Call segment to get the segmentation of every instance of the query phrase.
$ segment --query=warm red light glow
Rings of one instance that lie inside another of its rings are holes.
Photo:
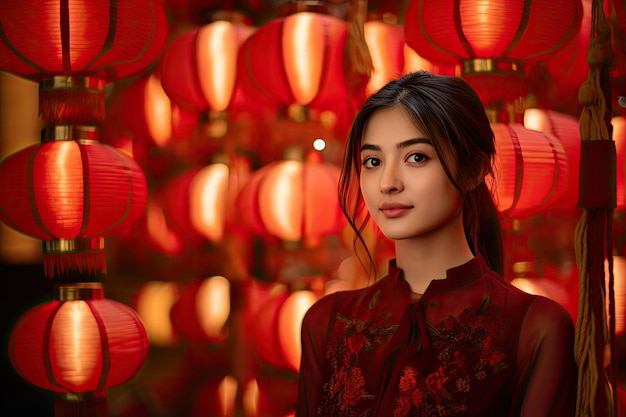
[[[525,128],[546,133],[557,137],[565,150],[569,167],[568,172],[568,178],[566,182],[566,189],[561,198],[559,198],[555,205],[573,209],[576,205],[578,201],[579,173],[580,157],[580,144],[579,119],[570,115],[548,110],[536,108],[529,108],[524,111],[523,122]]]
[[[298,104],[308,105],[318,93],[320,87],[322,74],[322,64],[324,60],[325,43],[320,41],[324,36],[325,29],[323,25],[319,25],[313,13],[302,12],[294,14],[285,18],[283,32],[284,67],[293,93]]]
[[[139,317],[131,308],[121,303],[104,298],[96,298],[85,300],[52,301],[32,308],[21,317],[11,332],[9,353],[13,365],[20,374],[31,383],[46,390],[77,393],[98,391],[124,383],[138,371],[145,361],[148,351],[147,335]],[[106,334],[106,340],[101,339]]]
[[[492,125],[496,140],[495,183],[492,178],[487,178],[488,184],[496,189],[496,203],[499,211],[508,217],[525,216],[535,213],[551,204],[562,196],[567,181],[569,168],[566,153],[561,143],[555,136],[542,132],[527,129],[518,124],[501,124],[497,123]]]
[[[237,72],[236,71],[237,56],[239,45],[242,41],[241,36],[237,34],[237,29],[231,22],[223,21],[218,21],[202,27],[198,32],[197,47],[198,72],[201,76],[199,80],[202,91],[213,110],[218,111],[225,111],[230,103],[234,91]],[[249,28],[246,35],[252,32],[253,28]]]
[[[147,81],[144,93],[145,113],[148,131],[150,136],[157,146],[163,147],[169,143],[172,138],[172,105],[169,98],[163,89],[159,79],[152,74]]]
[[[337,201],[336,190],[340,172],[339,168],[332,164],[322,162],[308,161],[283,160],[268,164],[252,174],[250,180],[242,189],[237,201],[237,210],[246,227],[253,233],[266,233],[284,240],[293,241],[308,239],[313,240],[340,231],[345,222]]]
[[[198,289],[195,302],[197,317],[204,333],[210,338],[217,338],[220,334],[230,314],[230,284],[228,280],[221,276],[215,276],[204,280]]]
[[[178,286],[175,282],[157,281],[148,281],[141,286],[135,301],[135,308],[145,327],[149,340],[152,345],[163,346],[169,346],[174,345],[177,340],[170,318],[170,310],[174,303],[178,300],[179,294]]]
[[[292,292],[282,304],[278,319],[278,333],[280,340],[281,347],[287,363],[293,370],[299,370],[301,355],[302,355],[300,342],[302,321],[305,314],[317,299],[313,292],[305,290]]]

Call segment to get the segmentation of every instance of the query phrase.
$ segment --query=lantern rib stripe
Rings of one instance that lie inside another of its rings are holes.
[[[515,37],[512,39],[507,48],[500,56],[508,56],[516,48],[518,44],[521,40],[527,28],[530,16],[531,8],[532,1],[526,1],[522,4],[524,4],[523,11]],[[541,51],[541,55],[545,53],[545,51]]]
[[[324,22],[325,29],[324,34],[324,38],[326,38],[324,42],[324,54],[322,60],[323,65],[322,67],[322,71],[320,75],[320,80],[325,80],[329,77],[330,67],[331,44],[332,40],[329,33],[328,29],[328,25]],[[320,86],[318,87],[318,91],[312,99],[310,103],[306,103],[309,104],[315,102],[316,98],[320,96],[319,89],[323,83],[323,81],[320,81]]]
[[[62,64],[63,70],[71,73],[72,69],[70,51],[70,30],[69,7],[68,0],[64,0],[59,2],[59,15],[61,47],[62,59]]]
[[[285,55],[284,44],[282,40],[284,30],[285,22],[284,18],[280,20],[280,28],[278,32],[281,34],[281,38],[278,43],[279,52],[279,56],[282,60],[282,65],[279,66],[282,80],[287,80],[287,84],[289,87],[288,92],[289,90],[289,101],[292,103],[297,101],[294,93],[292,84],[289,81],[289,77],[287,73],[286,66],[284,60]]]
[[[515,185],[513,199],[511,205],[511,207],[507,210],[507,214],[513,211],[519,200],[522,192],[523,179],[524,173],[524,160],[519,139],[517,132],[508,125],[507,126],[508,131],[515,150]]]
[[[543,56],[558,51],[562,48],[564,44],[568,44],[573,37],[577,36],[579,32],[582,19],[582,9],[577,7],[577,12],[575,17],[571,21],[571,23],[567,31],[560,41],[554,44],[551,48],[540,51],[536,54],[527,55],[526,60],[529,61],[535,60],[539,56]],[[555,18],[559,18],[556,15]]]
[[[43,330],[41,343],[42,349],[41,348],[42,360],[47,380],[66,391],[72,391],[57,381],[53,368],[54,367],[51,361],[50,343],[53,324],[57,314],[64,304],[64,302],[58,302],[54,310],[49,315],[47,319]]]
[[[247,80],[254,85],[254,93],[259,94],[272,100],[274,100],[273,96],[263,85],[258,82],[252,69],[251,56],[252,51],[252,47],[248,45],[244,50],[244,65],[246,72]],[[247,42],[251,42],[254,37],[250,37]]]
[[[119,12],[117,0],[110,0],[109,7],[109,22],[107,34],[106,38],[103,44],[102,48],[99,53],[95,55],[92,59],[84,68],[88,69],[103,56],[107,53],[113,48],[117,33],[118,12]]]
[[[81,155],[83,186],[83,208],[81,228],[78,235],[81,236],[85,236],[88,227],[90,223],[91,211],[91,202],[92,198],[91,193],[91,179],[89,159],[85,146],[78,146]]]
[[[56,237],[42,220],[40,214],[38,207],[34,182],[35,181],[34,172],[36,163],[37,151],[42,148],[36,148],[29,156],[26,172],[26,182],[28,185],[28,200],[33,219],[40,229],[52,239],[56,239]]]
[[[552,156],[554,169],[553,175],[552,186],[550,190],[540,204],[540,206],[548,205],[553,198],[556,192],[557,186],[560,182],[559,179],[560,175],[561,165],[559,162],[560,157],[559,153],[555,147],[554,141],[549,137],[549,146],[552,152]]]
[[[112,230],[117,228],[121,224],[125,222],[128,218],[132,210],[134,193],[133,192],[133,175],[132,171],[122,158],[122,154],[115,152],[113,154],[118,160],[127,177],[125,183],[128,187],[125,201],[126,201],[125,211],[119,218],[108,227],[102,231],[102,234],[108,234]]]
[[[475,58],[476,54],[468,40],[463,31],[463,27],[461,19],[461,9],[460,4],[461,0],[455,0],[453,8],[454,13],[453,18],[455,30],[457,33],[458,39],[470,58],[471,59]]]
[[[418,23],[420,27],[420,31],[424,37],[432,47],[443,53],[447,55],[455,58],[456,60],[461,61],[465,59],[465,58],[459,55],[452,53],[448,50],[440,45],[433,39],[431,37],[428,32],[425,28],[423,24],[423,19],[417,19]],[[423,15],[423,5],[425,0],[420,0],[418,6],[419,16]]]
[[[39,72],[45,72],[44,68],[36,64],[24,55],[10,43],[7,37],[3,26],[0,20],[0,38],[8,49],[20,60],[25,63],[29,65],[34,69]],[[6,70],[11,71],[10,68]],[[15,73],[14,71],[11,72]]]
[[[9,356],[12,362],[16,356],[17,348],[16,346],[18,338],[11,337],[8,346]],[[19,375],[27,381],[32,382],[28,375],[23,371],[22,367],[16,361],[14,364],[14,368]],[[19,319],[12,331],[12,333],[17,334],[21,331],[19,330],[26,324],[26,320]]]
[[[85,301],[91,312],[96,322],[100,336],[101,349],[102,355],[102,369],[100,375],[100,379],[97,390],[103,390],[107,388],[106,384],[109,374],[111,366],[110,349],[109,341],[106,330],[106,326],[99,311],[95,308],[93,300],[87,300]]]
[[[198,70],[194,70],[196,71],[191,71],[191,75],[194,79],[193,85],[200,86],[204,83],[202,83],[200,74]],[[191,55],[191,62],[187,64],[192,68],[199,68],[198,54],[197,52]],[[198,44],[198,40],[200,32],[199,30],[196,30],[193,35],[193,40],[194,50],[198,51],[197,50],[199,46]],[[211,105],[205,94],[201,94],[199,95],[202,100],[202,106],[209,109]]]

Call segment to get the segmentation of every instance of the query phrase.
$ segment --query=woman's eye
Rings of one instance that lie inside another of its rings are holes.
[[[428,158],[427,156],[421,153],[414,153],[408,156],[408,162],[415,163],[421,163],[425,162]]]
[[[366,168],[372,168],[376,167],[380,165],[380,159],[370,157],[363,160],[362,165]]]

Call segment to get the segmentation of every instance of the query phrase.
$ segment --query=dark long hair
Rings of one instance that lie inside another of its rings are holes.
[[[495,154],[494,134],[480,99],[472,88],[462,78],[432,74],[423,70],[405,75],[390,82],[368,98],[354,119],[347,141],[338,192],[340,205],[355,233],[354,245],[360,245],[367,250],[362,234],[370,215],[363,215],[365,208],[359,187],[361,139],[367,122],[376,111],[401,105],[412,118],[416,126],[431,139],[447,175],[463,199],[463,219],[466,238],[473,253],[482,255],[491,269],[502,275],[503,271],[503,254],[499,219],[491,190],[485,182],[485,176],[493,175],[492,166]],[[374,267],[373,255],[367,252],[370,266]]]

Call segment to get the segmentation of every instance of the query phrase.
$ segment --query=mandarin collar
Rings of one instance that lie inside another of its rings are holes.
[[[478,255],[473,258],[464,264],[446,270],[446,279],[436,279],[432,280],[426,291],[426,292],[447,290],[460,287],[475,281],[490,270],[486,263],[485,259],[482,255]],[[393,286],[401,285],[410,288],[405,280],[403,270],[396,266],[396,259],[389,260],[388,278]]]

